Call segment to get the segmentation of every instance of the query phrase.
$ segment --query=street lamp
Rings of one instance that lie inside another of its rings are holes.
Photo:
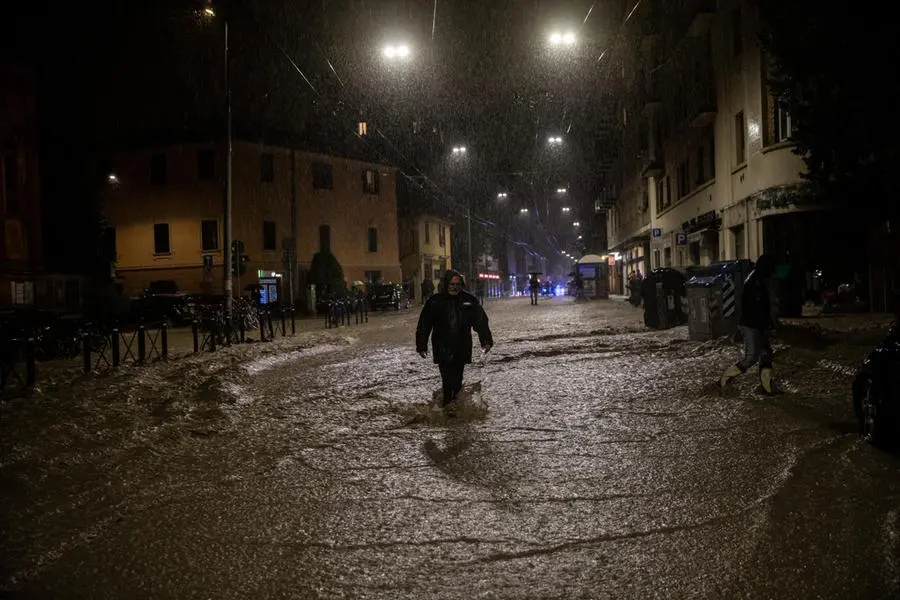
[[[118,184],[119,180],[116,174],[114,173],[110,173],[107,178],[108,182],[112,184]]]
[[[562,137],[558,136],[551,136],[548,138],[548,142],[552,145],[558,144],[562,143],[563,139]]]
[[[549,37],[550,44],[554,46],[571,46],[575,44],[576,40],[575,34],[571,30],[564,33],[556,32],[551,33]]]
[[[508,194],[504,192],[501,192],[497,194],[497,198],[499,199],[503,199],[507,198]]]
[[[383,54],[386,58],[391,59],[397,58],[404,59],[408,57],[411,53],[409,46],[405,44],[398,45],[388,45],[383,50]]]
[[[520,214],[525,215],[523,214],[528,214],[528,208],[520,208]]]
[[[557,193],[561,193],[562,194],[567,192],[567,189],[565,188],[557,188]]]
[[[461,155],[466,153],[468,149],[464,146],[458,146],[452,148],[452,153],[455,155]]]
[[[578,227],[580,226],[580,222],[579,221],[576,221],[572,223],[574,227]]]
[[[570,207],[562,207],[562,212],[565,213],[569,213],[571,209]]]

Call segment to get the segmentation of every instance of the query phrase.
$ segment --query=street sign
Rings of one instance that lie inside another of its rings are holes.
[[[676,245],[687,245],[687,234],[680,232],[675,232],[675,241]]]
[[[662,229],[660,228],[653,228],[652,231],[652,238],[657,239],[662,237]]]

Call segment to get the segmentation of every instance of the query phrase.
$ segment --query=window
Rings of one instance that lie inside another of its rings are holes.
[[[333,190],[333,168],[331,164],[317,162],[312,164],[313,170],[313,184],[315,189],[329,190]]]
[[[732,13],[731,33],[732,39],[732,53],[733,57],[739,57],[743,52],[743,22],[741,8],[737,6]]]
[[[267,183],[274,182],[274,155],[270,152],[264,152],[260,154],[260,182]]]
[[[428,244],[430,243],[430,225],[427,221],[424,224],[424,233],[425,243]]]
[[[199,149],[197,155],[197,170],[198,180],[206,181],[215,179],[215,151],[211,149]]]
[[[774,113],[774,142],[777,143],[787,141],[792,137],[792,124],[789,112],[781,106],[776,105]]]
[[[150,170],[150,184],[163,185],[167,183],[167,164],[166,155],[162,153],[151,155]]]
[[[444,247],[446,244],[446,228],[444,225],[440,225],[438,230],[439,234],[439,246]]]
[[[377,229],[371,226],[368,230],[368,252],[378,252],[378,240]]]
[[[660,251],[656,248],[653,253],[653,265],[657,268],[659,268],[663,265],[661,264]]]
[[[19,171],[17,158],[15,154],[10,153],[3,156],[2,166],[0,164],[0,181],[2,181],[2,188],[0,191],[3,195],[4,202],[2,204],[8,214],[13,215],[18,214],[20,208],[19,195]]]
[[[369,194],[379,194],[379,174],[377,170],[365,169],[363,172],[363,192]]]
[[[154,225],[154,254],[159,255],[163,255],[170,254],[171,250],[170,245],[170,238],[169,223],[158,223]]]
[[[330,252],[330,225],[319,225],[319,246],[321,252]]]
[[[367,135],[367,123],[365,122],[359,122],[358,125],[358,134],[359,136],[363,136]]]
[[[275,221],[263,221],[263,251],[274,251],[277,249],[276,234],[276,225]]]
[[[680,198],[684,197],[690,192],[689,161],[686,160],[681,163],[678,168],[677,180],[678,196]]]
[[[201,223],[201,250],[205,252],[214,251],[219,249],[218,220],[203,220]]]
[[[668,268],[672,267],[672,247],[664,247],[664,266]]]
[[[704,148],[701,146],[697,151],[697,163],[696,167],[697,171],[696,185],[702,185],[706,181],[704,172],[705,164]]]
[[[745,121],[744,112],[742,111],[735,115],[734,121],[735,133],[735,150],[736,166],[744,164],[746,161]]]
[[[364,277],[367,283],[377,283],[382,279],[380,271],[365,271]]]

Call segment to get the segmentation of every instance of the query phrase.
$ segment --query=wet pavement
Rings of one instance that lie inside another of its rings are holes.
[[[0,565],[1,597],[21,598],[900,598],[900,461],[856,440],[848,390],[854,365],[878,338],[878,331],[828,339],[785,336],[775,339],[776,365],[785,393],[774,400],[757,395],[749,374],[725,398],[703,392],[738,352],[726,342],[689,342],[684,327],[658,333],[644,329],[639,311],[620,301],[576,303],[565,297],[530,307],[527,298],[488,302],[496,349],[467,369],[466,382],[481,384],[470,409],[449,420],[426,409],[439,382],[436,366],[416,356],[412,343],[416,312],[374,316],[367,325],[298,332],[295,337],[91,377],[0,408],[3,555]]]

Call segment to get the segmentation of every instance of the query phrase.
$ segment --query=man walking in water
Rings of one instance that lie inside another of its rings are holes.
[[[744,282],[741,300],[741,314],[738,328],[743,335],[744,355],[741,360],[729,367],[723,374],[719,382],[720,389],[725,389],[732,379],[744,373],[758,362],[760,383],[764,394],[771,395],[776,393],[772,379],[773,363],[773,352],[770,344],[769,329],[777,325],[771,308],[769,285],[775,270],[775,259],[770,255],[763,254],[758,259],[753,270]]]
[[[463,290],[462,276],[456,271],[450,270],[446,274],[439,291],[428,299],[421,312],[416,331],[416,349],[422,358],[427,358],[428,340],[431,336],[433,361],[438,365],[442,381],[442,408],[456,400],[462,386],[465,365],[472,362],[472,329],[476,330],[482,350],[487,353],[494,345],[486,314],[475,296]]]

